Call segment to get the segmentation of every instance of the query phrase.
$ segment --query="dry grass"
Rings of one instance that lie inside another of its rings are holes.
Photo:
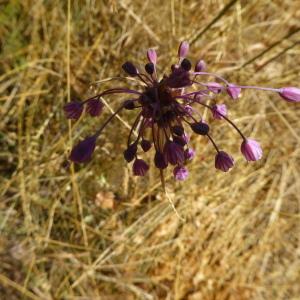
[[[183,184],[167,181],[168,190],[184,222],[178,219],[163,194],[155,171],[142,181],[132,177],[122,158],[123,143],[128,129],[117,119],[104,134],[93,161],[86,166],[66,168],[66,158],[72,143],[92,130],[98,122],[81,120],[79,125],[68,124],[62,113],[62,106],[71,97],[88,97],[99,87],[90,87],[91,82],[120,74],[120,65],[126,58],[143,63],[146,48],[156,46],[160,56],[160,66],[169,65],[170,57],[175,57],[178,42],[185,38],[193,42],[191,53],[192,58],[204,57],[211,69],[226,75],[231,81],[268,86],[299,85],[300,63],[299,33],[300,1],[284,0],[234,1],[218,16],[227,1],[219,0],[196,1],[170,0],[161,2],[157,0],[83,1],[12,1],[0,4],[0,102],[1,119],[0,124],[1,195],[0,208],[0,299],[6,299],[295,299],[300,299],[300,242],[299,238],[300,198],[299,162],[300,128],[300,111],[298,106],[281,101],[276,95],[247,92],[238,103],[230,103],[230,115],[247,134],[260,140],[264,149],[264,160],[254,164],[246,164],[239,153],[239,139],[232,130],[224,125],[214,126],[213,133],[220,144],[237,158],[237,167],[229,174],[215,172],[212,149],[205,139],[193,138],[198,155],[191,167],[191,177]],[[108,98],[113,109],[119,98]],[[130,123],[131,116],[122,115],[123,120]],[[111,85],[108,81],[101,88]]]

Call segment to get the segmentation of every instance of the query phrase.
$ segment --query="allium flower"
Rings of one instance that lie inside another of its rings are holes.
[[[144,152],[146,152],[150,150],[152,145],[150,141],[148,140],[143,139],[141,142],[141,148],[142,148]]]
[[[229,84],[227,87],[227,92],[230,97],[234,100],[238,99],[240,96],[241,92],[241,88],[233,84]]]
[[[103,104],[99,99],[89,99],[86,104],[86,109],[87,113],[88,113],[93,117],[99,116],[101,113],[104,105]]]
[[[167,142],[164,147],[164,154],[166,161],[173,165],[178,165],[176,164],[182,165],[184,162],[184,150],[182,146],[175,142]]]
[[[181,181],[186,180],[189,174],[188,170],[185,167],[181,166],[176,166],[173,171],[174,177],[176,180]]]
[[[178,51],[178,57],[181,58],[185,58],[187,56],[189,49],[189,45],[187,41],[183,41],[182,43],[181,41]]]
[[[275,92],[285,100],[291,102],[300,102],[300,89],[295,87],[269,88],[233,84],[217,74],[205,71],[206,66],[203,60],[198,61],[193,72],[191,60],[187,59],[189,44],[185,41],[180,44],[178,51],[178,61],[172,65],[169,72],[160,77],[156,70],[157,58],[156,50],[150,49],[146,52],[148,60],[145,65],[145,72],[137,68],[133,63],[128,61],[123,64],[122,68],[127,75],[135,78],[135,82],[139,81],[142,85],[137,89],[131,89],[127,87],[117,87],[105,90],[91,98],[81,102],[74,101],[66,104],[64,108],[66,117],[70,119],[79,119],[84,110],[89,116],[98,116],[103,109],[102,98],[106,96],[124,94],[129,96],[93,135],[78,143],[71,151],[70,160],[77,163],[89,161],[96,145],[97,138],[116,115],[123,111],[129,111],[136,115],[123,152],[124,158],[128,163],[133,162],[133,174],[139,176],[145,176],[150,166],[139,156],[153,149],[153,158],[155,167],[159,170],[163,179],[163,171],[171,165],[175,166],[173,172],[176,180],[185,180],[189,174],[186,166],[196,153],[189,147],[190,135],[193,132],[206,138],[211,142],[216,151],[215,166],[226,173],[234,164],[232,157],[225,152],[220,150],[210,134],[210,125],[203,120],[199,107],[209,109],[215,119],[222,119],[235,129],[242,139],[241,152],[249,162],[262,158],[262,151],[260,145],[252,139],[247,139],[235,123],[228,118],[225,104],[218,104],[216,99],[220,94],[235,99],[239,98],[243,89],[255,89],[259,91]],[[208,104],[208,100],[213,100],[216,104],[212,106]]]
[[[149,168],[149,166],[144,160],[140,159],[136,159],[133,164],[133,174],[136,176],[145,176]]]
[[[205,71],[206,67],[206,62],[205,64],[204,60],[200,60],[196,63],[195,68],[195,72],[200,72]]]
[[[86,162],[90,160],[93,153],[96,145],[96,141],[97,137],[94,135],[89,137],[75,145],[71,152],[70,157],[69,155],[70,160],[77,163],[81,163]]]
[[[300,90],[299,88],[291,87],[288,87],[280,89],[279,94],[282,98],[289,102],[300,102]]]
[[[212,83],[209,83],[206,85],[209,91],[214,92],[212,93],[218,94],[222,92],[223,88],[223,87],[220,83],[214,82],[210,82]]]
[[[218,151],[215,157],[215,168],[220,170],[224,172],[230,171],[228,170],[233,167],[234,164],[234,160],[233,159],[230,155],[223,151]]]
[[[184,152],[184,156],[186,160],[192,160],[195,156],[195,150],[194,150],[190,148],[186,149]]]
[[[227,114],[227,108],[225,104],[217,104],[212,106],[212,113],[214,118],[217,119],[222,119],[224,115],[225,117]]]
[[[261,159],[263,153],[259,143],[256,141],[252,139],[244,139],[241,145],[241,151],[247,161],[256,161],[260,159]]]
[[[79,119],[81,115],[83,110],[83,106],[81,102],[75,101],[73,101],[68,103],[64,106],[64,110],[66,118],[71,119]]]
[[[155,50],[153,49],[148,49],[147,53],[147,57],[150,63],[153,63],[155,66],[157,62],[157,55]]]

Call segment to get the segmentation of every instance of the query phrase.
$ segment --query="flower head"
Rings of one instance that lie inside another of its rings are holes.
[[[262,155],[263,153],[259,143],[253,139],[244,139],[241,145],[241,151],[247,161],[256,161],[262,158]]]
[[[133,174],[136,176],[145,176],[149,168],[149,166],[144,160],[140,159],[136,159],[133,164]]]
[[[82,141],[77,144],[72,150],[70,156],[69,155],[70,160],[76,163],[81,163],[86,162],[90,160],[95,148],[97,136],[93,135],[93,136],[88,137]]]
[[[155,66],[157,62],[157,55],[155,50],[153,49],[148,49],[147,53],[147,57],[150,63],[153,63]]]
[[[300,102],[300,90],[299,88],[291,87],[280,88],[279,94],[283,99],[289,102]]]
[[[225,117],[227,114],[227,108],[225,104],[217,104],[213,106],[212,107],[212,113],[214,118],[217,119],[222,119],[224,115]]]
[[[227,92],[230,97],[234,100],[237,100],[240,96],[241,92],[241,88],[233,84],[229,84],[227,87]]]
[[[181,58],[185,58],[187,56],[189,49],[189,45],[187,41],[182,41],[184,42],[181,42],[179,47],[178,50],[178,57]]]
[[[83,106],[81,102],[75,101],[73,101],[68,103],[64,106],[64,110],[66,118],[71,119],[79,119],[81,115],[83,110]]]
[[[104,105],[103,104],[99,99],[89,99],[87,102],[86,107],[86,111],[93,117],[99,116],[101,113]]]
[[[198,108],[209,109],[215,119],[222,119],[235,129],[238,134],[242,139],[241,152],[248,161],[256,161],[262,157],[262,150],[258,142],[252,139],[247,139],[237,125],[227,117],[227,108],[225,104],[210,105],[208,100],[216,101],[220,95],[236,99],[241,96],[241,90],[249,88],[259,91],[276,92],[285,100],[291,102],[300,102],[300,88],[286,87],[280,89],[272,88],[266,88],[229,83],[226,79],[215,73],[204,72],[206,65],[204,61],[200,59],[192,69],[192,63],[187,57],[189,49],[189,43],[185,41],[180,44],[178,51],[178,62],[172,65],[169,72],[160,76],[157,71],[157,52],[151,48],[147,52],[147,60],[145,64],[145,71],[138,69],[134,63],[127,61],[121,67],[128,76],[135,77],[135,83],[140,82],[139,88],[135,89],[119,86],[105,90],[91,98],[81,102],[73,101],[65,105],[64,110],[66,118],[78,120],[83,112],[93,117],[101,114],[103,108],[102,97],[124,94],[128,96],[109,118],[96,130],[95,134],[78,143],[71,151],[70,160],[77,163],[89,161],[96,145],[96,139],[105,129],[107,125],[122,111],[129,111],[135,115],[123,154],[125,161],[132,164],[133,174],[137,176],[144,176],[149,169],[149,165],[142,159],[137,157],[153,150],[154,165],[161,173],[171,165],[174,166],[173,173],[176,180],[185,180],[188,175],[187,164],[195,157],[195,151],[189,147],[191,133],[195,133],[210,141],[216,151],[215,162],[215,168],[226,172],[234,166],[233,158],[224,151],[220,151],[211,134],[210,126],[203,119],[203,112]]]
[[[190,148],[189,148],[184,151],[184,155],[186,160],[192,160],[195,156],[195,150],[194,150]]]
[[[176,166],[173,171],[174,177],[175,179],[179,181],[183,181],[186,180],[189,174],[188,170],[183,166]]]
[[[168,161],[171,165],[182,164],[184,163],[184,151],[183,146],[175,142],[169,142],[165,144],[164,150],[164,154],[166,161]]]
[[[228,170],[233,167],[234,164],[234,160],[233,159],[230,155],[223,151],[218,151],[215,157],[215,168],[220,170],[224,172],[230,171]]]
[[[204,60],[200,60],[196,63],[195,68],[195,72],[201,72],[205,71],[206,67],[206,64]]]

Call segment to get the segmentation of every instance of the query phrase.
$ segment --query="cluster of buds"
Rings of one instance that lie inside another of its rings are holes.
[[[226,94],[234,101],[239,98],[243,89],[252,89],[277,93],[281,98],[289,102],[300,102],[300,89],[295,87],[273,88],[239,85],[233,84],[217,74],[207,72],[205,62],[200,60],[196,63],[193,71],[191,61],[186,58],[190,45],[185,41],[180,44],[178,51],[178,63],[171,66],[171,70],[168,75],[164,75],[160,78],[157,73],[157,55],[155,49],[148,49],[147,54],[148,62],[145,66],[145,72],[141,72],[132,62],[127,61],[121,66],[128,76],[136,78],[141,84],[140,90],[135,90],[124,87],[118,87],[106,90],[99,94],[82,102],[73,101],[65,105],[64,110],[67,118],[78,120],[83,112],[93,117],[99,116],[103,109],[102,97],[113,94],[127,94],[129,98],[123,102],[120,106],[102,125],[94,134],[75,145],[71,152],[69,159],[76,163],[83,163],[89,161],[95,149],[97,139],[109,122],[119,113],[123,110],[137,111],[136,116],[129,134],[126,148],[123,154],[126,161],[132,164],[133,174],[137,176],[144,176],[150,167],[147,162],[140,157],[154,147],[154,164],[161,172],[169,166],[173,166],[173,172],[175,180],[185,180],[188,176],[187,163],[195,157],[195,151],[189,146],[190,132],[207,137],[212,144],[216,152],[215,157],[215,168],[227,173],[234,165],[234,160],[232,156],[219,148],[210,133],[210,126],[196,109],[197,106],[209,109],[214,119],[225,121],[237,131],[241,138],[241,152],[247,161],[258,161],[262,156],[262,150],[259,143],[253,139],[246,137],[233,121],[228,118],[226,104],[220,104],[208,105],[207,100],[214,99],[217,94]],[[207,81],[202,78],[213,78],[213,81]]]

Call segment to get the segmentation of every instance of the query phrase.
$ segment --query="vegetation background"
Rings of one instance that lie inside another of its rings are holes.
[[[274,87],[300,86],[300,2],[296,0],[204,0],[185,0],[48,1],[13,0],[0,2],[0,177],[0,299],[190,299],[300,299],[300,242],[299,238],[300,198],[300,109],[296,104],[284,102],[276,94],[246,91],[238,102],[227,100],[231,116],[247,135],[260,141],[264,150],[264,159],[255,163],[246,163],[239,152],[240,138],[222,122],[213,122],[213,133],[219,143],[236,158],[236,166],[228,175],[215,170],[213,149],[204,138],[195,137],[191,140],[198,154],[190,167],[190,177],[185,183],[175,183],[170,175],[167,181],[167,188],[184,222],[176,216],[163,193],[154,168],[146,178],[134,178],[122,155],[132,114],[123,114],[111,124],[102,136],[93,160],[88,165],[71,167],[66,162],[72,144],[93,131],[123,98],[119,97],[106,98],[109,107],[99,120],[82,119],[75,125],[64,118],[62,107],[70,99],[76,97],[82,99],[117,83],[105,82],[100,85],[92,82],[122,74],[121,65],[126,59],[142,64],[146,63],[145,53],[148,47],[155,47],[158,53],[161,72],[168,70],[170,64],[176,61],[178,43],[185,39],[191,42],[190,57],[194,62],[201,57],[207,62],[209,70],[221,73],[232,82]]]

